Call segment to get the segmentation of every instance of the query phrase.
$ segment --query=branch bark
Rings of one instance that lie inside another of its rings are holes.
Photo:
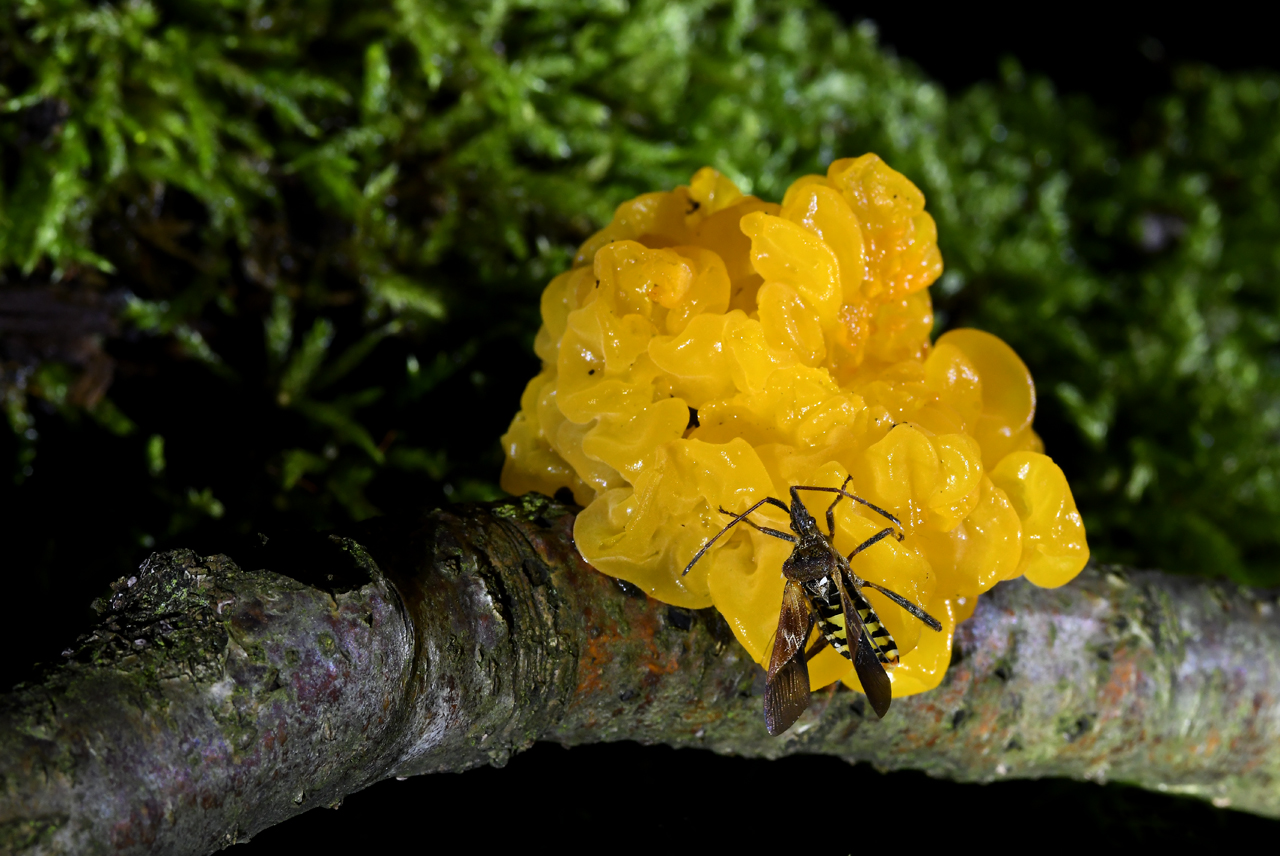
[[[956,633],[954,664],[940,689],[896,702],[884,721],[876,721],[860,695],[842,690],[817,692],[811,710],[782,738],[769,738],[762,724],[763,671],[746,656],[717,612],[671,608],[589,568],[572,547],[572,511],[533,494],[518,500],[432,512],[405,527],[381,522],[355,539],[272,540],[261,553],[240,551],[246,570],[225,556],[199,557],[187,550],[154,555],[99,607],[101,622],[38,681],[0,698],[0,851],[33,853],[210,852],[383,779],[498,764],[539,739],[571,744],[628,739],[752,756],[818,753],[965,781],[1051,776],[1121,780],[1280,817],[1280,625],[1275,596],[1203,580],[1093,566],[1067,588],[1048,591],[1018,581],[997,586]]]

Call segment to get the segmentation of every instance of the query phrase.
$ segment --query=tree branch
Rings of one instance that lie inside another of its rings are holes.
[[[39,680],[0,699],[0,852],[209,852],[388,777],[498,765],[539,739],[571,744],[627,739],[753,756],[819,753],[966,781],[1049,776],[1122,780],[1280,817],[1280,628],[1273,595],[1158,573],[1092,567],[1063,590],[1039,590],[1021,581],[999,585],[957,631],[954,662],[943,687],[896,702],[884,721],[874,720],[861,695],[840,689],[816,692],[811,710],[781,739],[767,736],[761,718],[763,671],[746,656],[714,609],[692,612],[663,605],[585,565],[573,546],[571,510],[533,494],[520,500],[432,512],[408,527],[382,522],[351,539],[272,539],[262,551],[240,551],[246,571],[225,556],[202,558],[183,550],[154,555],[99,608],[100,625]]]

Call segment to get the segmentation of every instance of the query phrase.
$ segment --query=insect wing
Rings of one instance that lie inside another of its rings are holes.
[[[871,604],[862,593],[852,574],[846,572],[843,577],[844,583],[844,590],[850,593],[850,599],[862,622],[879,661],[883,664],[896,664],[900,658],[896,642]],[[872,585],[865,581],[861,581],[861,585]]]
[[[778,626],[768,672],[768,682],[772,683],[781,669],[794,658],[807,642],[812,626],[811,610],[800,583],[788,580],[784,591]]]
[[[766,729],[770,735],[777,736],[790,728],[807,708],[810,702],[810,688],[807,664],[803,656],[794,656],[777,671],[772,679],[766,683],[764,697],[764,714]]]
[[[846,588],[844,581],[837,577],[845,623],[847,638],[856,639],[853,661],[856,673],[867,697],[878,717],[883,718],[889,709],[892,697],[891,681],[877,656],[875,644],[871,640]]]
[[[767,676],[764,697],[764,713],[766,728],[771,735],[778,735],[787,730],[808,707],[810,699],[810,686],[806,660],[803,655],[803,648],[812,629],[813,620],[811,610],[799,582],[788,581],[784,593],[777,632]]]

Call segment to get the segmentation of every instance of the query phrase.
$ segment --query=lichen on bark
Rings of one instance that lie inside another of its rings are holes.
[[[0,700],[0,848],[16,852],[210,852],[317,805],[330,805],[380,779],[500,764],[538,739],[573,744],[627,739],[751,756],[819,753],[966,781],[1049,776],[1122,781],[1190,794],[1257,813],[1280,817],[1280,797],[1272,783],[1280,772],[1280,628],[1274,594],[1157,573],[1093,566],[1069,587],[1050,591],[1015,582],[991,591],[956,634],[952,669],[939,690],[897,701],[884,721],[874,719],[860,694],[838,689],[816,694],[811,710],[782,738],[768,737],[761,720],[762,672],[738,645],[717,612],[674,609],[590,568],[571,543],[573,509],[534,495],[487,506],[463,506],[368,526],[355,538],[271,539],[265,551],[202,558],[183,550],[155,555],[100,604],[101,622],[54,668]]]

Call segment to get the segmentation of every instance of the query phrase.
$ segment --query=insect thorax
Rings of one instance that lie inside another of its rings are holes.
[[[788,578],[801,582],[806,582],[828,578],[839,569],[841,558],[827,540],[820,535],[812,538],[803,538],[785,562],[783,568],[784,575]]]

